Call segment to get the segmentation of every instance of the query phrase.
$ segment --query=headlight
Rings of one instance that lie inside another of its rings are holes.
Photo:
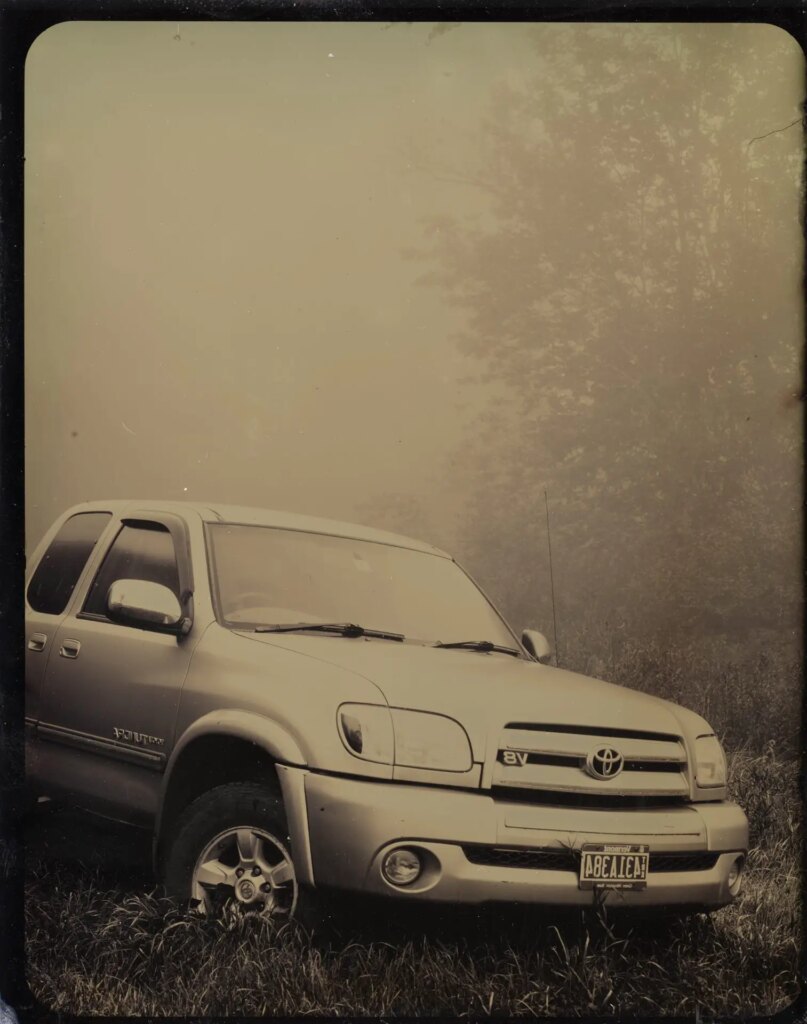
[[[696,763],[695,774],[697,785],[702,788],[718,787],[726,785],[726,761],[721,745],[716,736],[712,735],[698,737],[695,742],[695,753]]]
[[[441,715],[373,705],[345,704],[340,707],[338,714],[339,726],[343,741],[352,755],[374,762],[454,772],[466,772],[473,766],[470,743],[464,730],[456,721]]]
[[[455,772],[464,772],[470,770],[472,763],[470,743],[464,730],[456,721],[441,715],[397,709],[391,709],[395,740],[395,765],[425,768]]]
[[[394,746],[392,724],[389,708],[375,705],[351,705],[345,704],[339,710],[339,720],[342,737],[350,752],[356,756],[369,761],[386,764],[393,764]]]

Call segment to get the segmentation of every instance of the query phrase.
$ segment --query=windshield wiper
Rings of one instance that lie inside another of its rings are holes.
[[[499,652],[508,654],[519,657],[521,652],[518,650],[510,647],[499,645],[487,640],[480,640],[476,641],[466,641],[446,643],[447,642],[437,642],[434,646],[439,648],[456,649],[468,649],[486,652]]]
[[[380,630],[368,629],[356,624],[347,622],[341,623],[315,623],[302,622],[291,624],[278,624],[258,627],[253,630],[257,633],[279,633],[305,631],[324,632],[351,638],[366,637],[386,639],[402,642],[405,638],[403,634]]]

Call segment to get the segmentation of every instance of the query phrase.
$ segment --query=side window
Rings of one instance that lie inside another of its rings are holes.
[[[106,602],[109,589],[114,582],[121,579],[136,579],[159,583],[169,588],[179,598],[179,581],[177,563],[171,535],[164,526],[154,523],[141,523],[136,526],[124,525],[113,542],[93,582],[84,605],[83,613],[106,618]]]
[[[111,518],[111,512],[88,512],[75,514],[65,522],[57,533],[39,564],[30,582],[27,593],[28,604],[37,612],[48,614],[61,614],[66,608],[78,580],[101,534]]]

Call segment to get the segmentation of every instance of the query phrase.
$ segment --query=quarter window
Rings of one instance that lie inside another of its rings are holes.
[[[109,590],[113,583],[121,579],[136,579],[158,583],[169,588],[179,600],[179,581],[176,557],[172,537],[165,527],[156,523],[141,523],[135,526],[124,525],[115,539],[93,583],[84,606],[83,613],[107,618],[106,600]]]
[[[33,575],[27,591],[27,600],[32,609],[39,613],[59,615],[65,610],[80,576],[97,542],[112,516],[110,512],[86,512],[71,516],[62,526],[51,543]]]

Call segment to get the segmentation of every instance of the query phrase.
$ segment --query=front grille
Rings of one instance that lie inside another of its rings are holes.
[[[680,737],[666,733],[596,726],[580,726],[510,722],[499,735],[491,782],[493,787],[510,790],[528,790],[536,794],[538,804],[552,802],[542,796],[546,793],[559,793],[561,806],[612,807],[642,807],[665,806],[690,795],[686,749]],[[613,775],[597,773],[598,757],[610,758],[610,765],[617,769]],[[577,794],[583,800],[577,800],[566,794]]]
[[[483,846],[464,846],[463,850],[467,859],[472,863],[480,865],[577,872],[579,864],[579,852],[571,849],[541,848],[530,849]],[[675,852],[671,853],[650,853],[649,872],[689,872],[710,870],[716,864],[719,854],[714,852]]]
[[[689,802],[688,797],[669,795],[656,796],[621,794],[607,794],[594,791],[582,793],[521,787],[492,787],[491,793],[494,798],[511,803],[518,803],[536,806],[546,806],[570,808],[603,809],[654,809],[686,806]]]

